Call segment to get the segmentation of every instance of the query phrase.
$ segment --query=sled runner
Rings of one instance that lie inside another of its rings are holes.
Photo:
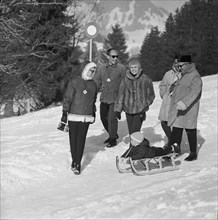
[[[143,175],[148,175],[165,172],[171,171],[179,169],[179,164],[175,161],[175,157],[179,154],[175,153],[171,153],[169,154],[157,157],[149,158],[145,158],[138,160],[132,160],[130,157],[129,159],[132,170],[134,174],[142,176]],[[140,162],[142,166],[141,170],[138,166],[137,166]],[[166,160],[164,159],[165,157],[166,159]]]
[[[149,175],[158,173],[171,171],[179,169],[179,165],[177,160],[176,162],[175,159],[178,154],[176,153],[171,153],[169,154],[152,158],[145,158],[137,160],[132,160],[130,157],[128,160],[128,164],[122,164],[122,162],[119,157],[120,156],[116,156],[116,166],[119,172],[122,173],[128,173],[133,172],[134,174],[142,176],[143,175]]]
[[[124,166],[124,164],[120,161],[120,157],[118,156],[116,156],[116,166],[119,172],[122,173],[128,173],[132,172],[132,170],[130,164],[129,162],[129,164]]]

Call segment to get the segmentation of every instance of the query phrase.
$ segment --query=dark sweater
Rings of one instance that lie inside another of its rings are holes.
[[[85,80],[80,76],[78,76],[70,81],[68,84],[64,97],[63,102],[63,111],[65,111],[71,114],[88,115],[93,115],[95,111],[95,105],[97,94],[97,87],[94,81],[92,80]]]

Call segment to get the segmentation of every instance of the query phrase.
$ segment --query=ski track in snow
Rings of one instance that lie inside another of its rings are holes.
[[[119,123],[119,144],[114,148],[106,149],[102,143],[107,137],[100,121],[99,112],[99,97],[97,104],[97,118],[95,123],[89,128],[83,160],[81,176],[75,176],[70,169],[71,160],[69,148],[68,134],[57,130],[56,128],[61,116],[61,106],[45,109],[18,117],[12,117],[1,120],[1,219],[127,219],[217,219],[217,85],[217,75],[203,77],[203,90],[198,121],[198,147],[199,153],[198,160],[191,162],[185,162],[184,158],[190,153],[186,134],[183,135],[182,148],[182,155],[175,160],[181,161],[180,170],[146,176],[137,176],[131,173],[122,174],[117,171],[115,163],[115,157],[122,154],[128,147],[129,140],[124,112]],[[157,118],[161,102],[158,92],[159,82],[154,82],[156,97],[154,102],[147,113],[147,118],[143,125],[142,129],[152,145],[163,146],[166,139]]]

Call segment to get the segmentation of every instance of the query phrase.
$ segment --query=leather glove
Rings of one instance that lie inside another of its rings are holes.
[[[116,112],[116,116],[118,120],[121,120],[121,113],[120,112]]]
[[[182,111],[186,110],[186,105],[181,101],[180,100],[177,104],[176,110],[177,109],[178,110],[182,110]]]
[[[62,131],[68,132],[69,130],[69,128],[67,124],[67,112],[65,111],[63,111],[61,119],[61,121],[58,125],[57,129],[61,130]]]
[[[144,112],[143,111],[140,115],[140,118],[141,122],[145,121],[146,117],[146,113]]]
[[[65,111],[63,111],[61,119],[61,123],[62,122],[66,124],[67,122],[67,112]]]

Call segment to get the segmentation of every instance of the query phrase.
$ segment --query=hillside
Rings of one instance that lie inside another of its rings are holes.
[[[103,142],[107,137],[100,120],[99,113],[99,98],[97,102],[97,115],[96,122],[89,128],[82,166],[82,174],[78,176],[74,175],[70,169],[71,162],[69,148],[68,134],[56,129],[61,116],[62,106],[52,107],[18,117],[5,118],[1,120],[1,219],[202,219],[215,220],[217,215],[217,112],[217,75],[202,77],[203,87],[198,123],[198,160],[191,162],[183,161],[189,152],[187,138],[184,133],[182,144],[182,154],[178,159],[181,163],[180,170],[147,176],[137,176],[130,173],[121,175],[117,170],[115,164],[115,157],[122,154],[128,147],[129,141],[125,113],[119,122],[119,143],[116,147],[109,149],[104,147]],[[158,92],[159,82],[155,82],[154,86],[156,97],[147,114],[147,118],[142,127],[143,132],[154,146],[164,146],[165,137],[157,118],[161,102]]]

